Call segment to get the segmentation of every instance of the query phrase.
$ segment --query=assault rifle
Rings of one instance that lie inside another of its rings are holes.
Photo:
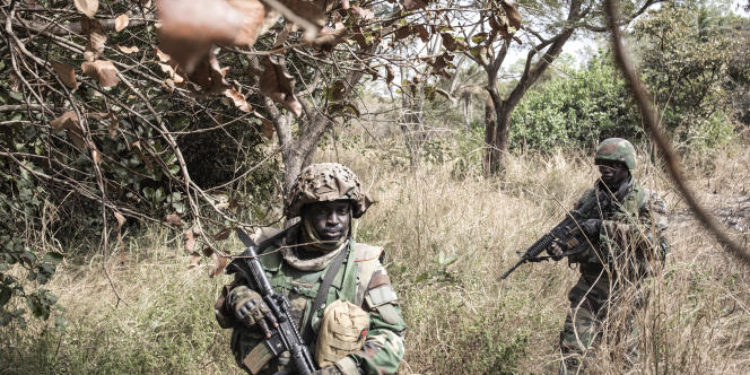
[[[263,268],[258,259],[256,244],[244,231],[238,228],[237,233],[239,238],[247,248],[240,258],[233,260],[227,268],[227,274],[238,273],[246,279],[248,283],[254,282],[253,287],[262,297],[275,319],[271,327],[262,321],[261,327],[266,333],[265,344],[273,355],[278,356],[287,350],[290,354],[295,374],[310,375],[314,373],[316,368],[311,355],[296,327],[289,312],[289,302],[286,296],[280,294],[276,294],[271,286]]]
[[[554,257],[555,260],[579,253],[589,248],[590,243],[581,229],[579,223],[586,215],[597,203],[596,199],[592,199],[577,210],[572,210],[567,213],[564,219],[551,230],[539,239],[527,249],[518,262],[501,276],[501,279],[505,279],[520,266],[527,262],[539,262],[548,260],[553,257],[549,256],[538,256],[544,251],[550,247],[553,243],[557,243],[561,248],[565,250],[559,257]]]

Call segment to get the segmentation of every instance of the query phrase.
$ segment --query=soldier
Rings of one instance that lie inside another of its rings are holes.
[[[618,308],[622,309],[626,305],[638,307],[644,303],[644,297],[639,287],[645,278],[653,276],[663,261],[667,251],[667,245],[663,238],[665,205],[654,193],[636,183],[632,174],[636,167],[636,156],[634,147],[629,141],[618,138],[610,138],[601,142],[597,148],[595,162],[601,175],[594,187],[586,191],[574,208],[592,207],[578,223],[588,239],[593,246],[580,253],[569,256],[569,262],[579,264],[580,278],[568,295],[570,307],[560,338],[560,349],[563,357],[560,374],[574,374],[582,371],[582,358],[593,357],[592,351],[602,334],[602,323]],[[555,243],[547,250],[555,259],[559,259],[565,249]],[[625,313],[626,331],[632,331],[633,309]],[[632,301],[624,301],[625,288],[633,285]],[[634,355],[635,345],[628,345],[628,351]]]
[[[288,221],[299,216],[300,221],[286,230],[265,233],[257,240],[261,263],[275,291],[286,295],[290,302],[292,316],[319,369],[314,374],[395,374],[404,355],[403,333],[406,327],[397,298],[381,261],[384,255],[382,247],[356,243],[352,235],[352,219],[362,217],[372,202],[361,189],[359,180],[350,169],[335,163],[320,163],[303,169],[287,197],[285,211]],[[233,328],[231,347],[238,365],[251,374],[293,373],[287,352],[275,358],[264,344],[259,324],[265,324],[264,315],[269,311],[259,294],[242,277],[225,286],[215,307],[217,319],[222,328]]]

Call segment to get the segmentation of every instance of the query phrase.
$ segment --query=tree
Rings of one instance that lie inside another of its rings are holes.
[[[473,2],[479,13],[456,18],[462,23],[452,25],[454,31],[443,33],[445,47],[450,51],[458,51],[469,57],[486,72],[489,97],[486,110],[485,139],[487,149],[484,160],[485,174],[495,174],[504,170],[505,155],[509,147],[511,118],[514,110],[526,93],[539,79],[560,54],[564,46],[578,29],[598,32],[605,31],[600,4],[594,1],[574,0],[563,2],[537,2],[516,4],[507,0]],[[523,70],[520,77],[505,96],[498,87],[500,70],[505,62],[509,52],[513,48],[527,50]],[[659,0],[645,0],[640,6],[628,2],[629,20],[642,13]]]
[[[723,8],[693,1],[665,3],[661,8],[649,12],[646,16],[634,23],[632,37],[639,42],[637,52],[641,62],[644,80],[648,85],[662,114],[661,121],[665,127],[674,133],[677,140],[689,143],[700,143],[711,146],[733,136],[733,120],[740,122],[747,116],[747,109],[742,103],[747,100],[747,91],[750,74],[750,66],[746,54],[750,22],[745,18],[726,13]]]
[[[388,79],[380,53],[386,40],[404,27],[405,12],[415,19],[426,3],[407,1],[402,3],[340,2],[283,0],[263,3],[257,0],[170,0],[126,2],[100,2],[96,0],[22,2],[14,0],[0,6],[4,47],[0,67],[8,89],[0,93],[0,165],[3,171],[2,187],[21,207],[2,206],[0,211],[10,215],[21,210],[29,214],[24,227],[0,226],[3,249],[37,249],[38,256],[24,264],[30,269],[50,270],[43,255],[51,249],[37,244],[59,243],[54,231],[43,232],[49,239],[26,235],[22,244],[8,242],[22,230],[34,233],[45,226],[100,229],[104,256],[112,250],[107,235],[117,233],[123,263],[125,255],[120,231],[133,221],[164,222],[183,232],[185,250],[196,263],[204,255],[212,257],[216,265],[213,275],[220,273],[227,259],[214,243],[227,237],[229,227],[277,222],[279,215],[258,208],[289,187],[301,168],[310,161],[321,137],[331,127],[359,114],[353,95],[363,75]],[[0,259],[0,297],[3,306],[9,293],[31,296],[16,290],[5,274],[5,264],[19,264],[18,258]],[[284,170],[280,187],[276,187],[278,168],[274,156],[280,154]],[[262,144],[276,134],[279,147],[266,152]],[[49,209],[38,202],[49,202],[54,208],[55,218],[43,217]],[[417,32],[408,28],[398,38],[409,38]],[[40,189],[29,193],[28,184]]]

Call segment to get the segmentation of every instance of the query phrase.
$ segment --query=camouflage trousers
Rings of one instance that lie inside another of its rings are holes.
[[[603,331],[607,330],[607,340],[616,343],[624,344],[627,354],[623,357],[628,361],[632,361],[633,357],[637,355],[637,333],[634,322],[634,313],[643,303],[644,299],[641,293],[634,288],[635,293],[628,293],[632,298],[623,299],[617,284],[611,282],[606,272],[601,271],[595,272],[583,272],[578,281],[568,294],[570,306],[560,337],[560,348],[562,359],[560,370],[560,374],[578,374],[583,373],[583,364],[595,357],[595,350],[602,338]],[[607,327],[602,326],[606,323]]]

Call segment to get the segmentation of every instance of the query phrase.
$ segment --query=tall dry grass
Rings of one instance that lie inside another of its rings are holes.
[[[407,351],[402,374],[555,374],[558,368],[557,342],[567,310],[567,292],[577,280],[577,273],[564,262],[527,264],[502,282],[498,276],[518,259],[517,253],[554,225],[597,176],[589,158],[579,152],[512,156],[504,180],[486,180],[469,171],[457,177],[452,163],[426,166],[413,173],[404,168],[392,166],[392,161],[381,151],[330,148],[318,157],[352,166],[378,202],[358,225],[359,240],[387,247],[387,267],[398,292],[409,328],[406,335]],[[225,278],[208,279],[208,264],[189,271],[175,235],[154,228],[146,238],[128,238],[128,264],[107,263],[123,302],[118,303],[95,255],[85,264],[65,264],[50,286],[67,310],[68,328],[59,331],[51,324],[32,324],[27,332],[5,328],[0,341],[0,372],[10,374],[45,373],[161,373],[214,374],[238,373],[228,348],[230,336],[213,321],[212,304]],[[664,272],[649,283],[650,302],[636,317],[639,358],[628,368],[616,354],[624,350],[614,341],[605,342],[589,372],[600,374],[750,374],[750,272],[720,250],[711,237],[692,220],[657,168],[643,162],[637,177],[647,185],[663,192],[673,213],[669,233],[673,245]],[[750,210],[746,185],[750,174],[750,153],[741,147],[690,160],[690,177],[703,201],[718,211],[747,244]]]

